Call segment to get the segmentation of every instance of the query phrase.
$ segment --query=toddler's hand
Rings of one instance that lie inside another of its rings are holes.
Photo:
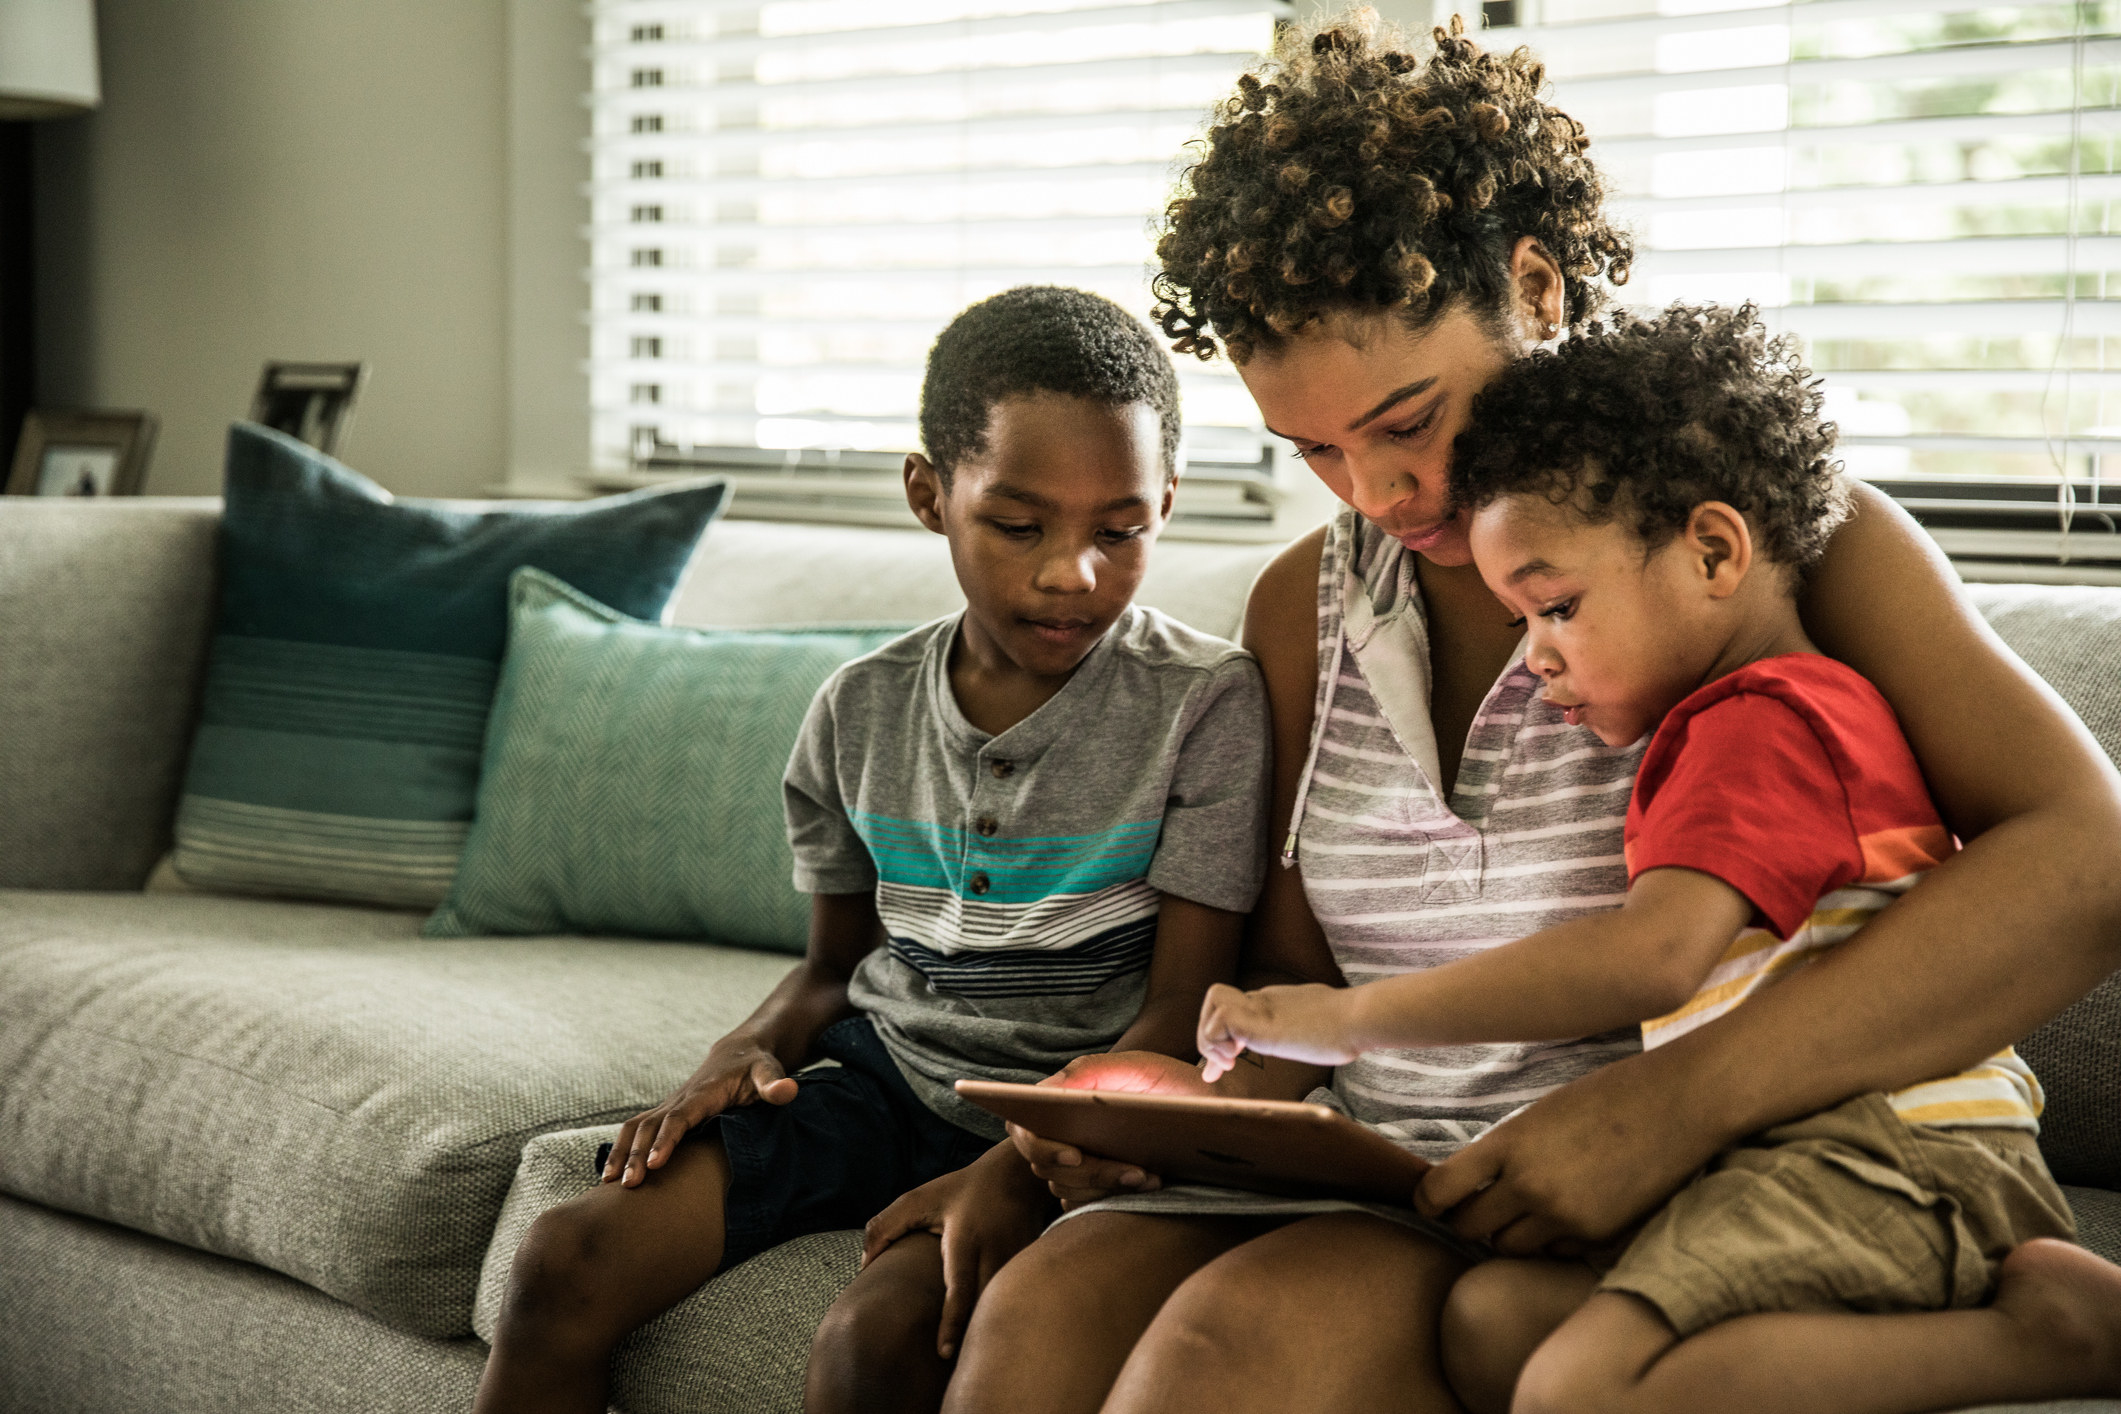
[[[1320,985],[1274,986],[1247,993],[1219,983],[1210,988],[1204,1000],[1197,1038],[1202,1077],[1211,1082],[1227,1073],[1244,1050],[1320,1065],[1340,1065],[1352,1060],[1358,1052],[1350,1043],[1347,1004],[1351,989]]]
[[[645,1180],[648,1170],[664,1166],[686,1132],[730,1107],[762,1101],[784,1105],[793,1099],[799,1087],[769,1051],[738,1034],[718,1041],[698,1071],[662,1103],[624,1122],[612,1147],[600,1179],[633,1188]]]

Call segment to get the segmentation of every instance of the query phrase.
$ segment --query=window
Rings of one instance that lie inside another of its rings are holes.
[[[1623,299],[1652,307],[1677,299],[1760,302],[1771,326],[1800,335],[1823,380],[1848,467],[1899,496],[1971,577],[2121,580],[2121,232],[2114,219],[2121,194],[2121,2],[1971,5],[1967,0],[1514,0],[1487,3],[1490,46],[1524,42],[1548,62],[1558,106],[1584,123],[1642,253]]]
[[[1019,283],[1054,282],[1092,289],[1147,317],[1151,224],[1208,109],[1267,47],[1287,0],[843,0],[597,0],[594,7],[591,415],[597,480],[608,486],[707,467],[735,475],[738,512],[906,523],[896,470],[917,439],[915,420],[923,359],[934,334],[963,305]],[[1270,454],[1254,408],[1227,364],[1181,366],[1187,424],[1184,514],[1262,533],[1274,509]],[[635,246],[645,221],[657,221],[654,250]],[[649,378],[660,391],[652,403],[634,397]]]

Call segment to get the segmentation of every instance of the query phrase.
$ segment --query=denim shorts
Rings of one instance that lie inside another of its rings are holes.
[[[963,1129],[935,1114],[911,1090],[865,1015],[836,1022],[819,1036],[818,1051],[838,1066],[814,1066],[797,1074],[798,1095],[786,1105],[758,1103],[728,1111],[688,1133],[687,1139],[719,1132],[730,1164],[731,1183],[726,1199],[723,1271],[784,1241],[811,1233],[862,1227],[903,1193],[969,1164],[992,1147],[993,1141]],[[609,1149],[600,1146],[596,1166],[600,1173]]]

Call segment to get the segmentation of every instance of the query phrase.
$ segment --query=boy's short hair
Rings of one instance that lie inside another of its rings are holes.
[[[1769,338],[1750,302],[1736,309],[1678,304],[1650,318],[1621,314],[1556,347],[1518,360],[1475,398],[1468,428],[1456,441],[1450,482],[1453,501],[1473,509],[1506,495],[1537,494],[1598,524],[1623,516],[1648,548],[1660,547],[1681,532],[1696,505],[1722,500],[1744,514],[1764,556],[1802,573],[1816,563],[1834,529],[1847,515],[1847,496],[1833,460],[1834,425],[1821,420],[1822,393],[1787,336]]]
[[[947,487],[957,463],[984,450],[987,427],[994,404],[1007,397],[1042,392],[1077,396],[1116,406],[1140,402],[1154,408],[1161,426],[1160,460],[1167,480],[1176,473],[1180,420],[1176,374],[1170,358],[1146,326],[1112,301],[1085,291],[1055,286],[1019,286],[969,306],[946,325],[929,352],[921,396],[918,426],[926,452]]]

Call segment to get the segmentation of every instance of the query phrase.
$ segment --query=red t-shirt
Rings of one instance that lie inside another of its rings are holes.
[[[1758,661],[1714,681],[1683,700],[1663,721],[1644,756],[1631,799],[1624,834],[1630,883],[1648,868],[1685,867],[1719,878],[1743,894],[1757,910],[1755,922],[1787,940],[1801,928],[1823,896],[1851,885],[1887,886],[1933,867],[1954,849],[1891,707],[1866,679],[1841,663],[1817,654],[1788,654]]]

